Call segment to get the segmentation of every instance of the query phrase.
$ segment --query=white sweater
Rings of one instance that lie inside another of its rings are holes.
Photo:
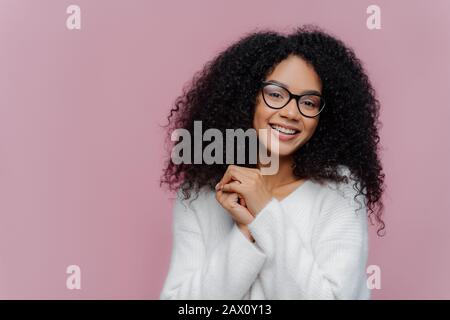
[[[240,230],[225,209],[215,200],[215,192],[203,189],[199,193],[197,199],[183,201],[179,191],[173,209],[173,247],[169,270],[159,299],[351,299],[370,299],[370,292],[366,283],[366,264],[368,251],[366,199],[360,194],[354,201],[356,193],[352,186],[353,180],[349,179],[349,183],[320,183],[307,180],[280,202],[273,197],[248,226],[249,230],[256,242],[252,243]],[[342,172],[349,177],[349,168],[341,166]]]

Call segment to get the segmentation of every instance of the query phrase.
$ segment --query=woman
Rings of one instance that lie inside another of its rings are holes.
[[[201,121],[204,129],[215,128],[225,132],[225,128],[268,129],[271,138],[278,140],[278,150],[271,150],[271,144],[265,143],[268,152],[279,156],[279,169],[275,175],[261,175],[262,163],[232,165],[216,163],[210,164],[168,163],[161,181],[178,191],[174,206],[173,249],[170,267],[160,299],[370,299],[370,292],[366,284],[366,265],[368,252],[367,215],[378,222],[378,234],[385,228],[381,217],[383,206],[381,200],[384,176],[378,154],[379,141],[378,128],[379,102],[359,59],[339,40],[314,26],[302,26],[289,35],[268,31],[250,33],[222,52],[195,76],[190,88],[177,100],[168,118],[171,129],[182,128],[193,134],[194,121]]]

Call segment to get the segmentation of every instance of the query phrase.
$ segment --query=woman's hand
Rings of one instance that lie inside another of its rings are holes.
[[[220,191],[216,191],[216,198],[221,205],[229,212],[233,219],[236,223],[240,230],[251,242],[255,242],[255,241],[248,229],[247,224],[251,222],[254,218],[245,206],[245,200],[241,196],[236,193],[232,193]]]
[[[221,190],[216,191],[216,198],[219,203],[229,212],[235,222],[241,227],[241,225],[246,225],[251,222],[254,218],[247,208],[245,206],[243,199],[239,199],[240,196],[236,193],[232,192],[224,192]]]
[[[241,167],[234,165],[229,165],[223,177],[216,186],[216,190],[219,192],[221,191],[225,193],[235,193],[243,197],[246,207],[253,217],[257,215],[266,205],[272,198],[272,195],[265,185],[259,169]]]

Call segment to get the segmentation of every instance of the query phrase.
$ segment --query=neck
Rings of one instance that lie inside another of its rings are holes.
[[[294,161],[292,157],[289,156],[285,157],[279,157],[279,168],[277,173],[273,175],[263,175],[264,180],[267,188],[272,191],[274,189],[278,187],[298,180],[295,176],[293,172],[293,167]],[[260,168],[264,165],[258,163],[257,167]]]

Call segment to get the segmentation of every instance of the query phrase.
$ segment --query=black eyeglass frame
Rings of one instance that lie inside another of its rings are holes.
[[[286,88],[275,82],[269,81],[262,81],[263,87],[262,85],[261,92],[262,96],[265,103],[269,108],[276,109],[281,109],[285,107],[293,98],[295,99],[298,111],[304,116],[310,118],[314,118],[318,116],[324,109],[326,103],[325,102],[324,98],[320,95],[313,93],[308,93],[300,95],[297,95],[292,93]],[[264,88],[268,85],[274,85],[283,89],[288,92],[289,96],[289,98],[286,103],[282,106],[278,108],[276,108],[270,105],[266,100],[264,96]],[[309,96],[311,95],[319,97],[320,97],[321,102],[322,106],[321,106],[319,111],[316,115],[312,116],[305,115],[301,110],[301,109],[299,105],[299,100],[304,96]]]

